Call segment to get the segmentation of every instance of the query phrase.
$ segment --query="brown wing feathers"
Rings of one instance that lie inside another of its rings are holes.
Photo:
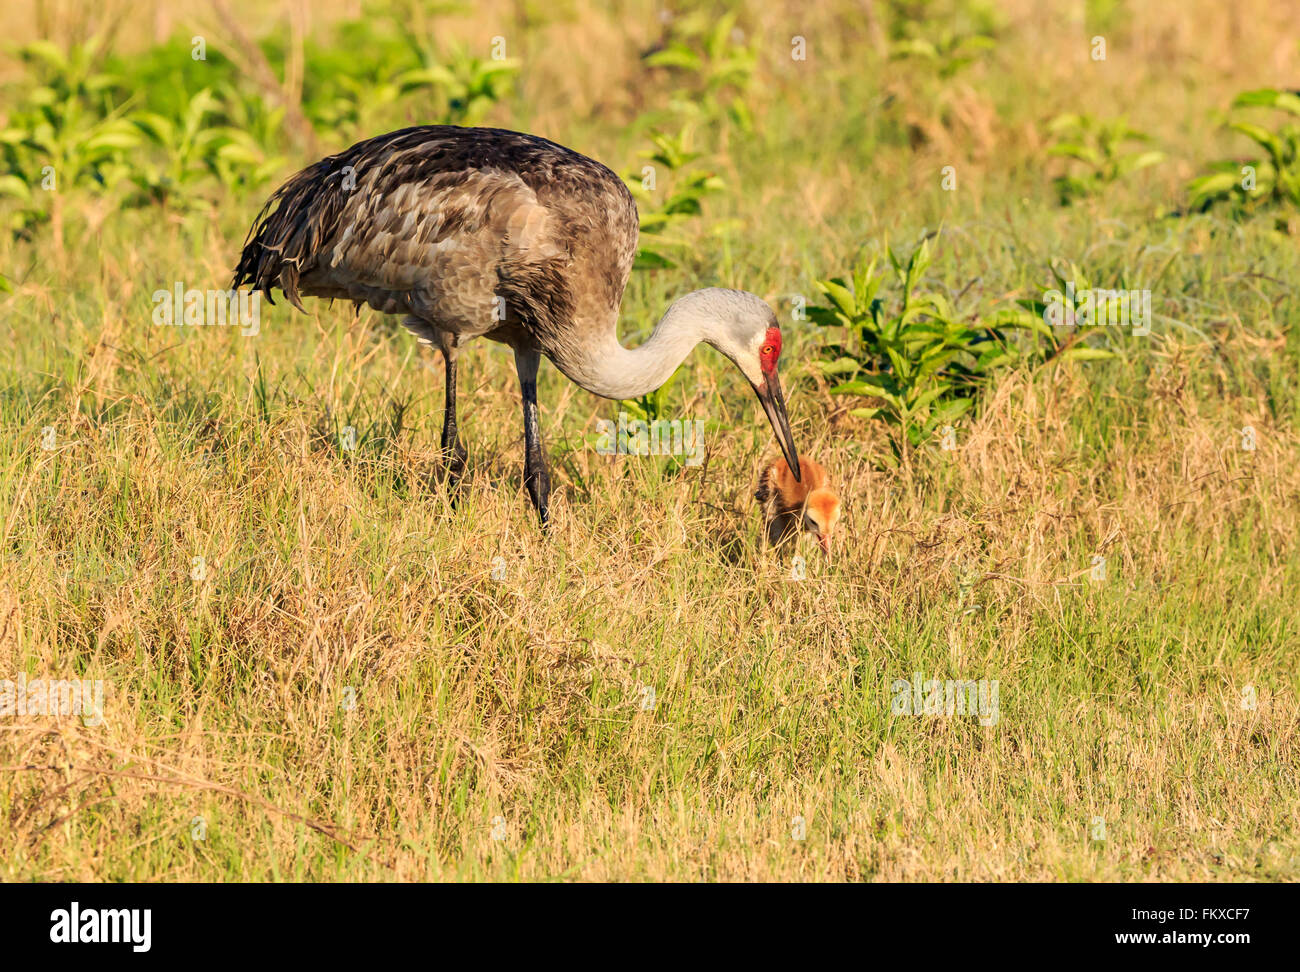
[[[371,142],[364,142],[338,155],[327,157],[293,176],[271,196],[252,226],[234,276],[233,287],[247,286],[262,291],[272,304],[271,287],[279,287],[296,308],[303,310],[298,292],[298,282],[302,274],[314,268],[323,243],[334,235],[352,189],[345,187],[345,180],[358,171],[354,162],[362,157]]]
[[[234,276],[233,287],[248,286],[271,298],[271,289],[278,286],[294,306],[302,310],[300,295],[357,297],[368,286],[388,291],[410,292],[412,281],[398,277],[424,274],[425,247],[457,234],[463,238],[481,228],[495,206],[503,214],[518,208],[518,199],[528,195],[558,215],[548,225],[544,214],[522,216],[515,230],[525,246],[539,237],[538,227],[555,228],[544,249],[559,257],[574,237],[595,228],[611,211],[618,214],[630,258],[636,235],[635,206],[619,179],[598,163],[541,138],[502,130],[423,126],[378,136],[318,162],[294,175],[272,195],[251,228]],[[522,305],[547,299],[558,306],[527,308],[544,321],[569,315],[565,287],[531,277],[555,273],[550,260],[538,260],[536,249],[530,257],[498,266],[500,292]],[[347,287],[314,273],[338,257],[333,248],[343,246]],[[616,305],[626,279],[625,267],[621,280],[602,281]]]

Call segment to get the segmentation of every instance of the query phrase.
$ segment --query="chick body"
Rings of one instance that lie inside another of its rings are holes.
[[[800,479],[796,480],[786,460],[781,458],[766,467],[760,477],[755,497],[762,506],[768,542],[774,546],[780,546],[794,539],[801,530],[816,537],[821,548],[829,555],[831,536],[840,512],[840,500],[830,486],[829,476],[820,464],[806,457],[800,457]]]

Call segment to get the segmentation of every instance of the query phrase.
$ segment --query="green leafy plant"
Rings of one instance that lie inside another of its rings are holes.
[[[1063,269],[1052,263],[1051,272],[1056,287],[1044,288],[1039,298],[1018,300],[1019,312],[1011,311],[1006,314],[1019,314],[1023,325],[1032,328],[1046,339],[1037,347],[1037,361],[1043,364],[1058,359],[1064,361],[1096,361],[1115,357],[1115,351],[1087,343],[1093,336],[1108,336],[1115,333],[1111,324],[1133,308],[1127,306],[1131,289],[1123,278],[1107,288],[1096,287],[1082,269],[1070,261]]]
[[[266,181],[284,162],[283,157],[268,157],[252,135],[238,127],[209,124],[210,119],[223,113],[223,104],[210,89],[203,88],[184,105],[178,122],[156,113],[138,112],[130,119],[161,152],[162,161],[142,160],[133,167],[130,178],[137,185],[144,199],[189,205],[199,201],[194,192],[194,184],[213,176],[227,189],[241,183],[258,185]]]
[[[31,239],[37,227],[49,220],[49,211],[38,203],[35,194],[24,178],[10,173],[0,176],[0,199],[10,199],[17,202],[5,221],[6,228],[18,239]],[[0,146],[6,133],[0,132]]]
[[[946,29],[934,39],[915,37],[895,41],[890,47],[890,55],[892,60],[915,59],[934,64],[940,77],[947,80],[997,46],[994,38],[981,34],[959,34]]]
[[[882,13],[892,40],[918,36],[930,36],[946,28],[961,36],[972,35],[995,36],[1005,28],[1008,18],[995,0],[884,0]]]
[[[429,120],[439,120],[445,123],[469,126],[479,124],[493,106],[511,96],[520,67],[518,59],[502,56],[485,59],[472,55],[463,45],[453,42],[444,46],[435,40],[439,33],[434,26],[433,19],[444,14],[464,13],[470,6],[457,2],[416,3],[411,0],[389,4],[385,15],[399,37],[405,40],[416,60],[413,70],[398,74],[397,81],[404,94],[420,86],[434,93],[436,107],[423,109]]]
[[[337,23],[329,39],[304,44],[303,58],[302,111],[316,130],[337,133],[345,141],[395,125],[410,100],[437,97],[437,80],[424,69],[437,62],[436,51],[408,25],[404,30],[403,24],[412,12],[376,4],[368,6],[365,18]],[[289,44],[282,38],[271,38],[265,44],[268,62],[278,71],[290,56]]]
[[[473,125],[481,123],[492,107],[512,95],[520,61],[502,56],[474,57],[464,45],[443,41],[438,18],[470,11],[468,4],[401,0],[372,0],[359,19],[337,22],[325,38],[303,44],[301,110],[316,131],[347,141],[416,122]],[[274,74],[287,72],[295,53],[288,37],[272,36],[258,44]]]
[[[1005,17],[994,5],[974,0],[886,0],[886,18],[889,33],[888,56],[894,62],[910,62],[943,80],[951,79],[964,68],[981,59],[997,45],[997,37],[1005,25]]]
[[[640,245],[634,266],[638,269],[673,267],[677,265],[676,258],[693,244],[673,231],[702,212],[701,202],[708,195],[721,191],[724,187],[722,180],[710,171],[689,169],[702,155],[688,148],[688,136],[684,130],[675,135],[654,132],[649,136],[655,147],[642,153],[648,164],[640,173],[624,174],[624,180],[638,203],[641,230]]]
[[[747,40],[738,27],[735,13],[727,13],[715,19],[707,10],[701,9],[673,18],[663,43],[644,55],[643,62],[649,66],[669,69],[680,86],[668,99],[670,112],[679,117],[709,118],[727,117],[745,131],[752,129],[752,117],[746,100],[758,60],[757,40]]]
[[[660,387],[634,400],[623,400],[619,402],[619,410],[627,412],[633,419],[640,419],[647,422],[653,422],[666,416],[666,408],[672,387],[676,381],[678,372],[675,373]]]
[[[983,127],[997,112],[983,85],[973,86],[959,80],[961,73],[987,59],[1005,28],[1005,16],[988,4],[963,0],[885,0],[881,18],[883,30],[872,46],[873,55],[887,59],[887,69],[874,72],[880,75],[880,102],[872,126],[875,136],[886,144],[915,147],[929,142],[947,146],[973,137],[984,138]]]
[[[0,193],[20,200],[20,208],[9,224],[15,232],[26,236],[33,226],[49,217],[57,249],[63,246],[63,191],[81,185],[100,191],[112,190],[129,172],[123,156],[141,144],[140,132],[124,117],[122,108],[113,108],[108,94],[117,79],[97,70],[100,39],[95,37],[66,53],[48,41],[36,41],[19,48],[19,57],[30,66],[39,81],[27,93],[26,101],[0,130],[0,146],[9,175],[0,186]],[[48,211],[37,203],[37,188],[49,191]]]
[[[368,130],[385,125],[383,118],[390,115],[408,97],[418,103],[422,98],[426,104],[420,110],[433,122],[471,126],[480,123],[492,107],[511,94],[520,63],[513,59],[483,59],[468,54],[464,48],[452,45],[446,55],[418,67],[393,71],[382,77],[369,78],[344,75],[332,79],[331,97],[314,103],[309,116],[315,124],[328,127],[342,125]]]
[[[1300,125],[1287,121],[1272,129],[1242,118],[1234,118],[1227,123],[1228,128],[1247,137],[1264,151],[1264,155],[1244,159],[1222,160],[1211,165],[1210,171],[1190,181],[1187,186],[1192,211],[1205,211],[1217,203],[1228,202],[1239,212],[1247,213],[1266,206],[1300,207]],[[1233,110],[1268,108],[1300,119],[1300,94],[1272,89],[1258,89],[1240,94],[1232,103]]]
[[[830,393],[872,400],[878,404],[855,407],[849,413],[861,418],[880,419],[897,429],[894,452],[899,458],[969,410],[981,385],[993,369],[1018,361],[1020,351],[1006,333],[1014,329],[1047,330],[1040,320],[1036,325],[1027,314],[1012,312],[987,321],[959,316],[946,295],[921,288],[922,279],[932,260],[928,240],[903,259],[887,251],[895,287],[887,294],[888,273],[877,271],[877,258],[860,261],[849,277],[818,280],[816,285],[829,303],[809,308],[809,316],[817,325],[842,329],[843,341],[824,345],[820,371],[839,380]]]
[[[1129,126],[1124,118],[1106,120],[1083,114],[1065,114],[1053,119],[1047,127],[1054,139],[1047,149],[1049,155],[1071,159],[1075,169],[1053,178],[1061,205],[1069,205],[1075,201],[1093,195],[1106,186],[1141,170],[1158,164],[1164,160],[1164,152],[1143,147],[1152,140],[1150,136]]]
[[[480,123],[493,105],[507,97],[513,90],[514,81],[519,69],[519,62],[512,59],[495,60],[478,58],[470,55],[462,48],[453,45],[443,63],[428,69],[436,82],[440,84],[446,95],[446,119],[449,124],[472,125]]]

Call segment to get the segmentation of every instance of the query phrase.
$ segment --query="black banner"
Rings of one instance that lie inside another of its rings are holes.
[[[1055,948],[1057,955],[1165,955],[1183,962],[1192,951],[1226,961],[1286,946],[1298,896],[1294,885],[860,885],[663,886],[517,885],[0,885],[6,959],[37,952],[75,952],[78,958],[111,953],[128,961],[156,958],[269,958],[373,959],[376,941],[455,941],[465,948],[482,941],[494,951],[517,949],[522,955],[563,939],[588,950],[607,941],[620,954],[651,956],[686,934],[697,957],[699,942],[730,962],[744,956],[772,959],[770,949],[783,946],[813,952],[861,949],[863,957],[878,956],[877,944],[951,961],[1017,954],[1025,947]]]

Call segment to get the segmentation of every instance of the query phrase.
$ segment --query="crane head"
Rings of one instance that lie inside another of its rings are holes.
[[[750,379],[758,398],[772,426],[779,445],[796,480],[801,480],[801,467],[790,426],[778,372],[778,366],[782,341],[780,328],[774,322],[765,329],[757,349],[759,380]]]
[[[748,292],[716,288],[707,288],[688,295],[674,304],[670,315],[680,307],[696,321],[700,337],[733,361],[750,382],[771,424],[778,443],[796,479],[800,479],[801,469],[791,430],[778,373],[782,337],[775,313],[762,298]]]

